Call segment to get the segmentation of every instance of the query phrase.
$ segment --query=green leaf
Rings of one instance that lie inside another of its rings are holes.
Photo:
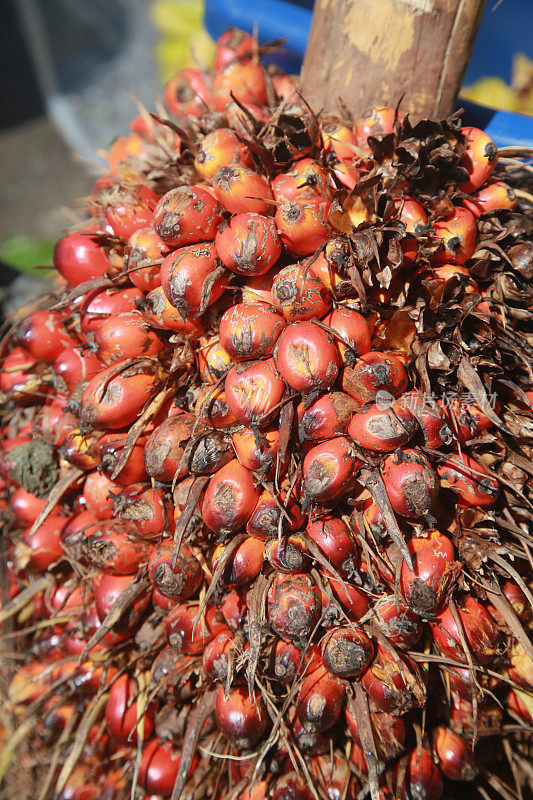
[[[19,234],[6,238],[0,247],[0,260],[9,266],[21,272],[30,273],[37,277],[45,278],[51,270],[44,270],[39,267],[51,265],[53,261],[53,250],[54,242],[49,239],[34,238]]]

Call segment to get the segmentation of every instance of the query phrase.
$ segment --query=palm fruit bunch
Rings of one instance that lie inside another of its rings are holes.
[[[310,800],[411,800],[525,798],[530,775],[533,671],[531,565],[533,386],[531,319],[533,256],[530,178],[518,149],[499,150],[482,130],[461,126],[459,118],[412,121],[395,109],[377,106],[357,121],[342,106],[336,118],[314,113],[297,90],[297,79],[260,64],[260,50],[250,35],[232,29],[219,38],[214,72],[186,69],[171,79],[156,113],[141,112],[109,151],[109,166],[86,200],[87,217],[55,245],[56,288],[6,325],[2,342],[1,538],[2,707],[0,777],[7,778],[2,797],[67,799]]]

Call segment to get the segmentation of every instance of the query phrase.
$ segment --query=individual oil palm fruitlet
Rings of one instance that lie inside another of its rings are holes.
[[[3,405],[0,463],[2,516],[1,584],[2,798],[249,800],[412,800],[526,798],[531,774],[533,711],[532,583],[533,341],[531,331],[533,256],[530,173],[512,151],[500,151],[481,129],[461,126],[459,117],[414,122],[395,109],[376,106],[357,121],[341,106],[338,117],[315,114],[298,91],[296,78],[260,63],[261,50],[249,34],[232,29],[218,39],[215,72],[186,69],[170,79],[156,114],[143,111],[109,149],[109,166],[87,199],[87,217],[55,245],[56,288],[5,325],[0,376]]]

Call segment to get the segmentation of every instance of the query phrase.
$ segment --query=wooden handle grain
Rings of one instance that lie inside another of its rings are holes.
[[[482,16],[486,0],[316,0],[310,34],[302,71],[303,93],[314,109],[337,113],[340,99],[358,117],[371,105],[395,106],[404,94],[401,110],[417,117],[428,116],[443,117],[452,112]]]

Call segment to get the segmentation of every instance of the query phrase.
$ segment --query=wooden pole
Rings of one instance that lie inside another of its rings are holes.
[[[403,94],[401,110],[417,117],[429,116],[443,117],[451,113],[465,72],[480,23],[486,0],[316,0],[309,39],[302,70],[303,93],[314,109],[338,114],[340,98],[356,118],[372,105],[385,105],[395,107]]]

